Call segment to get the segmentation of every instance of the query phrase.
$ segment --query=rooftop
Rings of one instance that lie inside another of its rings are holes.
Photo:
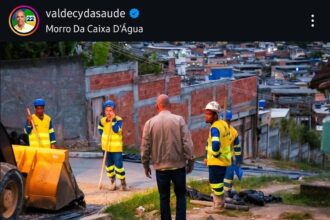
[[[234,68],[263,68],[259,65],[253,64],[236,64],[238,65],[233,65]]]
[[[240,73],[235,73],[233,74],[236,80],[237,79],[249,77],[257,75],[256,74],[244,72]]]
[[[311,67],[308,65],[287,65],[283,66],[279,65],[275,65],[277,66],[274,66],[274,68],[279,69],[290,69],[303,68],[301,69],[306,68],[304,69],[309,68]]]
[[[284,118],[288,116],[290,109],[288,108],[272,108],[271,111],[271,118]]]
[[[319,108],[315,108],[314,106],[313,110],[315,113],[320,114],[330,114],[330,107],[328,106],[322,106]]]
[[[266,89],[297,89],[300,87],[296,85],[291,85],[287,84],[285,85],[259,85],[259,89],[261,90]]]
[[[289,95],[301,94],[302,95],[311,95],[316,93],[316,91],[311,89],[272,89],[272,93],[274,94]]]

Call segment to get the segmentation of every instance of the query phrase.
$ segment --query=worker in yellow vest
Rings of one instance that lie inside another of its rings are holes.
[[[209,169],[209,181],[212,192],[213,202],[213,211],[218,211],[222,209],[224,205],[224,200],[223,196],[224,192],[224,179],[226,168],[231,165],[231,150],[230,145],[231,141],[230,137],[230,133],[228,125],[225,121],[218,119],[218,114],[220,111],[220,106],[216,101],[212,101],[206,105],[205,110],[205,122],[211,124],[208,137],[206,151],[207,157],[205,161]]]
[[[102,149],[106,155],[106,161],[105,163],[107,174],[111,181],[110,190],[116,190],[116,177],[121,181],[121,185],[120,190],[127,190],[127,186],[125,178],[125,170],[123,166],[123,158],[122,154],[123,150],[122,120],[122,118],[115,114],[115,104],[112,100],[108,100],[103,104],[105,115],[99,122],[98,127],[99,132],[101,136],[101,141]]]
[[[32,147],[52,148],[56,148],[55,146],[56,140],[54,128],[52,120],[50,116],[44,113],[45,109],[45,102],[43,99],[39,98],[40,99],[35,99],[34,104],[33,102],[35,109],[35,114],[29,115],[28,114],[27,120],[25,124],[24,131],[29,137],[29,146]]]
[[[225,114],[226,114],[226,121],[228,124],[230,130],[231,136],[231,143],[232,161],[232,165],[228,167],[227,167],[224,181],[224,185],[225,197],[230,197],[231,190],[232,190],[234,175],[235,168],[240,166],[242,162],[242,156],[240,142],[238,133],[236,129],[231,125],[232,113],[231,111],[227,110]],[[224,113],[221,113],[221,118],[224,118]]]

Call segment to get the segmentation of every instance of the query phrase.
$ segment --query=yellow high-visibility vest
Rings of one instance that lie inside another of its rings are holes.
[[[38,147],[47,148],[51,148],[50,135],[50,133],[54,132],[54,128],[50,129],[50,125],[51,117],[46,114],[44,114],[43,120],[39,119],[34,113],[32,116],[32,119],[36,129],[32,129],[31,133],[29,135],[29,145],[32,147]],[[39,143],[38,137],[39,136],[40,141]],[[37,134],[38,131],[38,136]]]
[[[101,123],[103,127],[103,131],[101,139],[102,146],[102,150],[109,152],[122,152],[123,150],[123,140],[122,129],[120,128],[118,133],[113,132],[112,127],[115,123],[116,122],[108,122],[106,121],[106,117],[104,117],[101,119]],[[118,116],[115,117],[117,121],[122,120],[122,118]],[[109,134],[110,132],[110,136]]]
[[[228,125],[225,121],[221,120],[219,120],[214,122],[210,128],[209,133],[207,149],[207,165],[210,166],[230,166],[232,162],[231,159],[231,136],[230,131]],[[220,151],[220,156],[216,157],[214,154],[219,152],[213,152],[212,147],[212,143],[211,130],[212,128],[216,128],[219,130],[220,134]]]

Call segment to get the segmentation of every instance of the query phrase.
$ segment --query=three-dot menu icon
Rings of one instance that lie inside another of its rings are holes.
[[[313,14],[311,14],[311,21],[310,19],[311,23],[311,27],[314,28],[315,26],[315,15]]]

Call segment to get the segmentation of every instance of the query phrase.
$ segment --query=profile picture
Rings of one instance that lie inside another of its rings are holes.
[[[39,23],[39,18],[38,14],[35,9],[29,6],[23,5],[21,5],[12,10],[9,16],[9,25],[12,31],[16,34],[22,36],[28,36],[32,34],[38,29]]]

